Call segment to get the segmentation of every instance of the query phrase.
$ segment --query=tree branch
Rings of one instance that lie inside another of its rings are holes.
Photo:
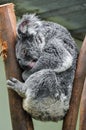
[[[65,117],[63,124],[63,130],[75,130],[76,128],[76,126],[78,114],[80,102],[82,92],[85,79],[86,73],[86,36],[82,45],[78,59],[76,72],[75,76],[73,89],[70,103],[70,107],[68,112],[66,116]]]
[[[7,49],[8,47],[7,54],[4,55],[7,55],[7,57],[5,57],[4,62],[5,66],[6,78],[9,79],[10,77],[14,77],[20,80],[22,80],[21,75],[21,71],[17,63],[15,56],[15,50],[16,34],[16,18],[14,12],[14,6],[11,2],[10,4],[1,5],[0,8],[0,42],[7,43]],[[27,113],[22,109],[22,100],[17,94],[17,93],[12,90],[8,89],[9,100],[11,116],[12,122],[13,130],[33,130],[33,125],[32,120],[29,114],[25,114]],[[4,54],[4,52],[2,49],[3,56]],[[6,47],[5,49],[5,53],[6,53]]]
[[[85,78],[84,88],[83,89],[81,101],[80,106],[80,123],[79,128],[80,126],[79,130],[86,130],[86,80]]]

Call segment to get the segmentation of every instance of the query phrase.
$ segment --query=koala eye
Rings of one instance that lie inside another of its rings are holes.
[[[27,49],[22,49],[22,55],[25,56],[27,55]]]
[[[23,53],[26,54],[26,50],[24,48]]]

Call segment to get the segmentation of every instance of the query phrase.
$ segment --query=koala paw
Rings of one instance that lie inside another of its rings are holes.
[[[11,79],[7,80],[7,85],[9,85],[8,88],[11,88],[15,90],[17,88],[19,88],[17,87],[22,85],[22,83],[20,81],[15,78],[9,78]]]
[[[16,85],[14,84],[17,83],[17,79],[13,78],[9,78],[11,79],[7,80],[7,84],[11,86],[12,86]]]
[[[15,78],[11,78],[8,80],[7,81],[8,86],[9,84],[8,88],[10,88],[17,92],[21,97],[25,97],[25,92],[24,83],[21,82]]]

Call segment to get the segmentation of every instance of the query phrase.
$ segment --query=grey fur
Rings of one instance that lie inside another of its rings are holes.
[[[74,77],[76,67],[76,63],[78,51],[75,43],[73,39],[67,29],[58,24],[51,22],[45,21],[41,21],[38,17],[33,14],[29,15],[25,15],[21,20],[18,25],[17,29],[18,33],[18,38],[19,36],[16,46],[16,56],[18,61],[20,65],[24,70],[22,76],[25,81],[25,83],[21,83],[21,82],[14,78],[11,79],[7,81],[8,85],[10,85],[9,87],[16,91],[22,98],[23,96],[23,107],[27,112],[31,114],[32,117],[38,120],[49,121],[57,121],[63,119],[66,113],[69,108],[69,105],[72,89]]]

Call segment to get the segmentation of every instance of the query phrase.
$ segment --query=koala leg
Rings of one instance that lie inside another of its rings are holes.
[[[11,78],[8,80],[7,81],[8,86],[9,84],[8,88],[10,88],[16,91],[21,97],[25,97],[25,90],[24,83],[21,82],[15,78]]]

